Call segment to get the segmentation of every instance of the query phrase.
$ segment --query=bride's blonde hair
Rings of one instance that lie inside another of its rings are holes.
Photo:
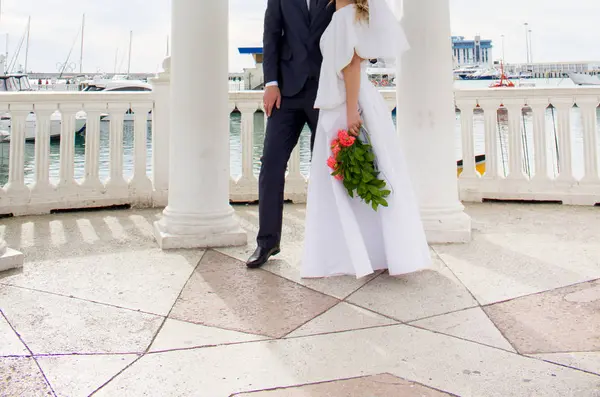
[[[357,20],[362,21],[367,21],[368,23],[369,17],[369,5],[368,0],[355,0],[356,10],[356,16]]]
[[[363,21],[368,22],[369,18],[369,5],[368,0],[353,0],[352,4],[355,4],[356,10],[356,19],[359,21]],[[329,5],[334,4],[335,4],[335,0],[331,0]]]

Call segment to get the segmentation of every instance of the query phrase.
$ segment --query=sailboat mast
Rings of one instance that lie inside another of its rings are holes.
[[[130,32],[129,51],[128,67],[127,72],[127,76],[131,75],[130,74],[131,64],[132,44],[133,33],[131,30]]]
[[[9,59],[8,61],[9,53],[9,35],[7,32],[6,37],[6,43],[5,62],[5,69],[4,73],[5,75],[8,74],[8,65]]]
[[[27,70],[28,62],[28,58],[30,39],[31,17],[29,15],[28,24],[27,34],[26,49],[25,56],[24,73],[28,73]]]
[[[80,61],[80,74],[83,74],[83,63],[84,43],[85,23],[85,14],[83,14],[82,26],[81,39]]]
[[[4,68],[3,72],[6,76],[7,73],[8,59],[9,36],[7,32],[6,37],[5,57],[4,64]],[[2,23],[2,0],[0,0],[0,26]]]
[[[117,47],[115,55],[114,69],[114,73],[115,75],[117,74],[117,70],[118,56],[119,50]]]

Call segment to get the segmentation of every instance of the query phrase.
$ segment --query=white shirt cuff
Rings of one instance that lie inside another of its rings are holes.
[[[278,82],[276,81],[272,81],[267,83],[266,82],[265,87],[275,86],[278,86]]]

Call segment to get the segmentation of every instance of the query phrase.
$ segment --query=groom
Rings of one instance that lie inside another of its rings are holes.
[[[318,118],[318,110],[314,109],[322,60],[319,44],[321,37],[331,20],[335,7],[329,0],[268,0],[264,26],[263,51],[263,66],[265,81],[264,107],[268,118],[259,182],[259,231],[257,239],[257,249],[247,262],[248,268],[258,268],[265,264],[270,257],[279,253],[282,227],[285,175],[288,161],[305,124],[311,129],[311,151],[313,147]]]

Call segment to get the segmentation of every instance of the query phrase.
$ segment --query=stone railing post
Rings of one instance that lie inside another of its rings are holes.
[[[0,272],[5,271],[11,269],[22,267],[24,258],[23,254],[17,251],[8,248],[7,244],[0,236]]]
[[[154,105],[152,121],[152,142],[153,202],[154,206],[162,207],[167,205],[169,181],[170,128],[171,80],[171,58],[167,57],[163,63],[163,72],[159,73],[157,77],[149,80],[153,88],[153,93]]]

